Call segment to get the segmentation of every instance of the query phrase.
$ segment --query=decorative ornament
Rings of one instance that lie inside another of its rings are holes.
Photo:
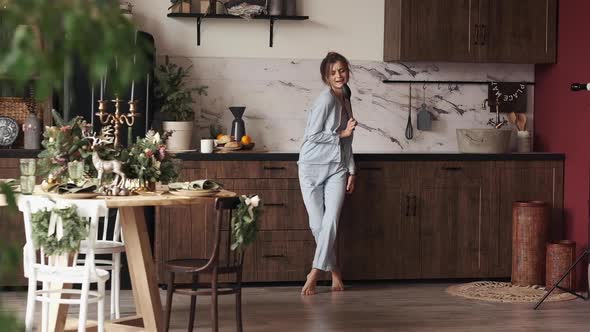
[[[78,251],[80,246],[80,241],[84,239],[88,236],[88,222],[77,214],[77,210],[75,206],[70,206],[63,208],[54,208],[50,211],[46,209],[38,211],[32,214],[32,229],[33,241],[37,249],[43,247],[45,254],[49,256],[54,255],[59,255]]]

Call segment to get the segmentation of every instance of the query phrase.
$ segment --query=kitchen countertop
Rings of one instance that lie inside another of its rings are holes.
[[[565,160],[565,154],[561,153],[545,153],[541,152],[525,153],[489,154],[445,153],[389,153],[377,152],[375,153],[355,153],[355,161],[528,161]],[[298,161],[298,153],[292,152],[259,152],[253,151],[251,152],[217,153],[209,154],[204,154],[197,152],[178,153],[177,157],[183,160],[190,161]],[[35,158],[39,154],[40,150],[10,149],[0,149],[0,158]]]
[[[4,149],[0,149],[0,158],[36,158],[37,156],[40,152],[40,150],[22,149],[14,149],[2,148]]]
[[[528,161],[565,160],[565,154],[561,153],[542,153],[518,153],[496,154],[479,154],[457,153],[354,153],[355,161]],[[298,153],[262,152],[258,153],[254,151],[252,152],[244,152],[222,153],[204,154],[197,152],[180,153],[176,156],[182,160],[191,161],[294,161],[298,161]]]

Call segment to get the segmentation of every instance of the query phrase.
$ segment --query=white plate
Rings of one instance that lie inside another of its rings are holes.
[[[209,196],[213,196],[220,192],[217,190],[172,190],[171,189],[170,194],[180,196],[196,197]]]
[[[179,153],[194,152],[198,150],[195,149],[190,149],[186,150],[173,150],[175,151],[169,150],[170,153]]]
[[[85,199],[94,198],[100,195],[100,193],[90,192],[92,193],[64,193],[66,194],[49,193],[48,195],[53,198],[72,199]]]

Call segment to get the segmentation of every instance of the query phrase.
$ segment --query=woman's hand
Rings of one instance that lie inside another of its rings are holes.
[[[351,194],[354,191],[355,187],[355,183],[356,175],[352,175],[352,174],[348,176],[348,178],[346,188],[346,192],[347,194]]]
[[[347,127],[339,133],[341,138],[345,138],[351,136],[357,124],[357,122],[354,118],[350,118],[347,123]]]

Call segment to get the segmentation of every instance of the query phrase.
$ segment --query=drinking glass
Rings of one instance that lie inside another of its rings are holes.
[[[33,175],[21,175],[20,179],[21,193],[27,195],[32,194],[34,191],[35,187],[36,177]]]
[[[19,159],[20,173],[21,175],[28,176],[34,176],[36,171],[36,159],[30,158]]]
[[[83,177],[84,173],[84,162],[82,161],[72,161],[68,162],[68,177],[76,183]]]

